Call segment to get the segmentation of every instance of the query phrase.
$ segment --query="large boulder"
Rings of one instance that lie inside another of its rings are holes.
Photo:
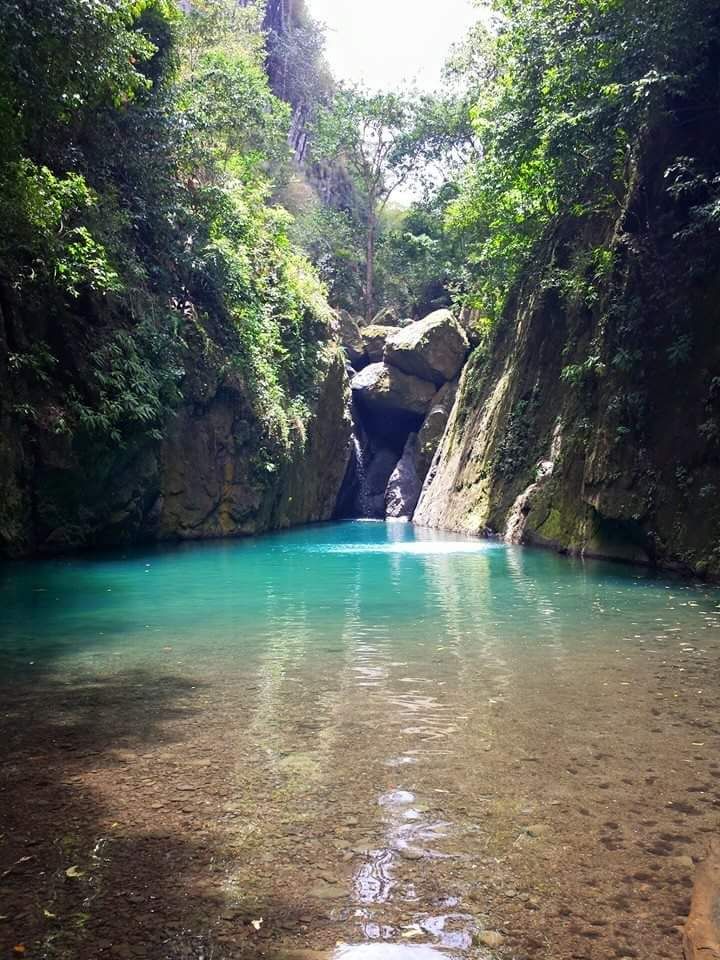
[[[386,340],[384,352],[385,361],[414,376],[431,381],[439,386],[456,378],[461,370],[469,350],[469,342],[465,332],[449,310],[443,309],[392,333]]]
[[[436,389],[432,383],[407,374],[397,368],[381,363],[373,363],[356,375],[350,383],[354,394],[370,412],[383,414],[395,412],[420,417],[425,416],[436,393]]]
[[[427,416],[418,434],[417,449],[417,470],[422,483],[425,479],[443,435],[450,416],[457,392],[458,382],[452,381],[442,386],[433,399]]]
[[[417,463],[418,450],[417,446],[418,436],[413,433],[408,438],[401,458],[390,477],[385,492],[385,513],[387,517],[399,519],[411,519],[419,499],[422,487],[422,480],[418,474]]]
[[[389,336],[397,331],[397,328],[385,325],[377,325],[373,324],[363,327],[360,332],[364,346],[364,350],[370,362],[375,363],[382,362],[386,342]]]
[[[386,489],[390,478],[398,462],[398,454],[390,448],[381,448],[372,458],[367,468],[361,500],[365,515],[371,518],[382,519],[386,516],[385,505]]]
[[[357,369],[367,364],[368,360],[364,343],[358,323],[348,311],[340,309],[336,314],[339,340],[352,367]]]

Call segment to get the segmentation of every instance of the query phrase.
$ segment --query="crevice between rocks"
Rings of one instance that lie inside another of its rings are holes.
[[[408,321],[400,326],[365,324],[342,311],[338,317],[339,335],[346,353],[352,390],[353,452],[336,510],[337,518],[363,517],[377,519],[411,520],[426,477],[448,420],[454,402],[459,376],[471,347],[465,330],[449,310],[439,310],[418,321]]]

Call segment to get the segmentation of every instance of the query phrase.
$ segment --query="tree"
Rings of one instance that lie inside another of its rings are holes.
[[[493,319],[501,314],[514,281],[531,260],[539,240],[563,218],[583,219],[616,213],[628,192],[627,180],[638,155],[639,144],[648,131],[660,129],[664,116],[678,108],[684,95],[708,66],[710,53],[718,35],[718,3],[705,0],[599,0],[590,4],[573,0],[493,0],[488,4],[498,16],[492,31],[477,26],[464,46],[457,49],[450,65],[450,77],[466,85],[472,103],[470,114],[483,150],[463,174],[461,195],[450,206],[449,223],[468,239],[468,258],[476,278],[471,302]]]
[[[393,194],[416,174],[424,162],[422,151],[412,149],[419,145],[413,137],[420,106],[420,97],[411,93],[371,93],[359,87],[344,87],[339,90],[330,106],[319,111],[314,138],[314,149],[317,159],[337,161],[342,156],[355,178],[363,197],[365,209],[366,259],[365,312],[367,320],[372,320],[375,300],[375,259],[378,228],[381,216]]]

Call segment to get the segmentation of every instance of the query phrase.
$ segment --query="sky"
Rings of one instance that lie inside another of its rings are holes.
[[[395,89],[407,83],[415,83],[423,89],[435,89],[440,86],[442,68],[452,45],[463,37],[479,15],[470,0],[306,0],[312,16],[328,25],[327,54],[332,71],[338,79],[361,82],[374,89]]]

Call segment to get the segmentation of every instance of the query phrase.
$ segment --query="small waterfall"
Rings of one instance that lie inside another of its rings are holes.
[[[372,458],[372,451],[354,402],[350,409],[352,424],[350,443],[350,455],[345,476],[336,505],[335,517],[340,519],[357,518],[366,518],[372,516],[372,507],[370,491],[370,470]]]
[[[367,482],[367,471],[365,459],[365,453],[362,443],[354,429],[352,434],[353,452],[355,466],[357,489],[356,501],[360,517],[366,517],[370,515],[370,509],[369,496]]]

